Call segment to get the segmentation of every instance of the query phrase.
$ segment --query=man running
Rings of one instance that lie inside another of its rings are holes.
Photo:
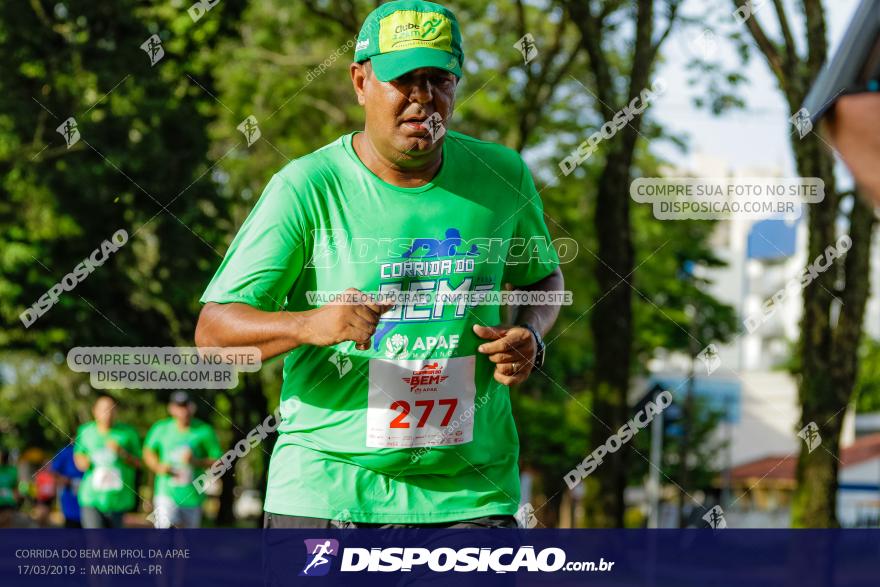
[[[155,528],[168,528],[172,526],[183,528],[197,528],[201,525],[203,495],[193,486],[193,479],[199,475],[217,459],[222,453],[216,434],[209,424],[194,418],[196,406],[186,391],[177,391],[172,394],[168,406],[170,417],[159,421],[152,426],[145,439],[143,452],[144,462],[156,474],[153,507],[153,519]]]
[[[11,527],[20,501],[20,496],[18,492],[18,471],[14,464],[9,462],[9,453],[0,447],[0,528],[6,528]]]
[[[103,394],[97,398],[92,410],[94,421],[79,426],[74,446],[74,458],[76,465],[84,474],[79,489],[80,516],[83,528],[122,528],[124,513],[133,509],[136,503],[135,478],[135,468],[140,466],[140,441],[135,428],[115,421],[116,400],[109,395]]]
[[[64,528],[82,528],[78,495],[79,487],[84,473],[77,468],[74,459],[74,449],[72,444],[68,444],[52,459],[51,470],[55,474],[57,484],[60,488],[59,502],[61,510],[65,520]]]
[[[264,518],[265,527],[307,528],[431,525],[466,527],[514,526],[519,497],[518,439],[511,412],[508,386],[523,382],[543,360],[543,338],[558,316],[558,305],[521,305],[512,324],[502,323],[500,306],[462,298],[443,302],[438,296],[500,292],[507,282],[522,290],[562,290],[563,282],[531,175],[518,152],[447,129],[464,60],[458,22],[450,10],[424,0],[402,0],[383,4],[365,18],[349,73],[358,102],[365,110],[365,127],[283,167],[272,179],[239,232],[203,296],[196,337],[199,346],[256,346],[265,358],[285,355],[279,436],[271,459]],[[348,292],[356,303],[311,303],[307,292]],[[388,303],[373,296],[380,291],[432,296],[428,302]]]

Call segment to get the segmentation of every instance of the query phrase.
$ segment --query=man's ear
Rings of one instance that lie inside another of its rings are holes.
[[[366,80],[367,74],[365,63],[361,63],[353,62],[350,66],[350,74],[354,89],[357,95],[358,102],[362,107],[365,103],[364,85]]]

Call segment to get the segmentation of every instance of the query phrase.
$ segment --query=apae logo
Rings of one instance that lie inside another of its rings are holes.
[[[392,336],[385,342],[386,350],[386,356],[390,357],[394,357],[404,352],[408,344],[408,336],[397,333]]]

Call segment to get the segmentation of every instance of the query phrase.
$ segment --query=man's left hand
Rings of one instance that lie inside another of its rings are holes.
[[[494,378],[498,382],[508,386],[524,382],[529,376],[534,366],[533,362],[537,353],[537,344],[534,336],[528,329],[516,326],[512,327],[497,326],[493,327],[474,325],[473,329],[476,335],[491,342],[480,345],[477,350],[487,356],[491,362],[496,363]]]

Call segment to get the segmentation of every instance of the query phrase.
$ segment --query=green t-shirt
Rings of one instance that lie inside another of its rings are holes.
[[[12,507],[16,506],[15,491],[18,476],[16,467],[9,465],[0,466],[0,507]]]
[[[183,453],[187,452],[191,455],[190,464],[194,459],[219,458],[222,453],[216,434],[209,424],[193,418],[188,429],[182,431],[173,418],[166,418],[155,423],[148,432],[143,446],[154,451],[162,463],[169,464],[174,470],[169,474],[156,475],[155,495],[170,496],[179,507],[198,507],[203,501],[203,495],[198,492],[193,484],[193,479],[202,474],[204,470],[185,463]]]
[[[123,424],[114,424],[108,432],[101,434],[95,422],[89,422],[79,427],[74,446],[74,454],[83,454],[89,458],[90,465],[81,482],[78,496],[80,505],[84,507],[93,507],[103,512],[122,512],[132,510],[136,504],[135,470],[107,446],[107,441],[112,438],[123,449],[133,456],[140,455],[140,443],[138,435],[133,427]]]
[[[279,436],[271,459],[265,510],[272,513],[379,523],[432,523],[516,512],[519,499],[518,438],[511,411],[508,387],[493,380],[494,364],[475,350],[484,341],[473,334],[472,324],[501,324],[500,306],[465,302],[442,305],[412,303],[384,314],[369,350],[359,351],[351,341],[328,347],[302,345],[285,355]],[[543,219],[541,201],[526,165],[516,151],[451,131],[445,136],[442,166],[432,182],[417,188],[396,187],[379,179],[359,160],[352,147],[353,132],[289,164],[273,177],[231,245],[201,302],[245,303],[265,311],[304,311],[324,304],[309,303],[306,291],[341,292],[350,287],[372,292],[398,288],[408,292],[500,291],[505,281],[519,286],[533,284],[550,274],[560,263]]]

